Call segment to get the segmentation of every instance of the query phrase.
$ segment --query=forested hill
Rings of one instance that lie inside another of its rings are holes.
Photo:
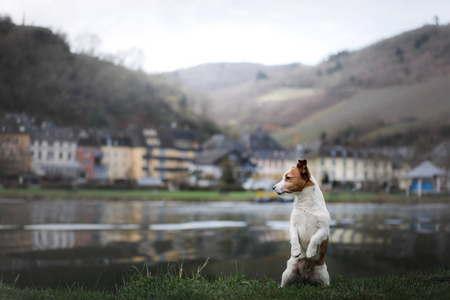
[[[179,126],[200,130],[200,135],[207,135],[209,131],[216,131],[217,127],[202,117],[191,115],[187,103],[187,96],[178,88],[159,76],[131,70],[85,55],[79,55],[71,53],[68,45],[62,37],[45,28],[26,26],[15,26],[8,17],[3,17],[0,22],[0,112],[22,112],[36,118],[49,118],[63,125],[78,125],[84,127],[106,127],[120,129],[130,124],[141,126],[164,126],[176,121]]]

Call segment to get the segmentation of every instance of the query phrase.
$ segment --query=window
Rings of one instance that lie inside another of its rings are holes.
[[[38,153],[38,159],[40,160],[42,157],[42,155],[40,151]]]
[[[67,159],[70,160],[71,160],[72,156],[71,153],[68,153]]]
[[[84,166],[89,166],[90,164],[91,163],[87,160],[86,159],[83,163]]]
[[[90,151],[89,152],[88,150],[84,151],[84,155],[83,153],[84,157],[90,157]]]
[[[59,155],[59,159],[62,160],[63,159],[63,155],[62,151]]]
[[[49,160],[53,159],[53,152],[49,151],[47,154],[47,159]]]

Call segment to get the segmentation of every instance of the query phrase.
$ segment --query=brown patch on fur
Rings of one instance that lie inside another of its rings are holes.
[[[307,160],[298,160],[298,163],[296,167],[292,167],[286,174],[284,179],[285,183],[284,189],[288,190],[292,192],[301,192],[305,188],[310,186],[314,186],[314,183],[310,180],[311,176],[308,168],[307,167]]]
[[[320,266],[324,265],[325,261],[325,253],[329,242],[329,238],[325,239],[327,240],[322,241],[321,245],[320,246],[320,257],[316,262],[315,261],[316,265]]]
[[[309,180],[305,180],[304,176],[300,175],[300,170],[296,167],[292,167],[285,175],[284,182],[285,180],[284,190],[286,190],[292,193],[293,192],[300,192],[305,188],[309,186],[313,186],[314,184],[313,182]]]

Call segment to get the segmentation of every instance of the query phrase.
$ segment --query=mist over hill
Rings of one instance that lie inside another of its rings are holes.
[[[419,143],[430,143],[450,136],[450,25],[440,26],[429,25],[386,39],[357,51],[345,51],[332,55],[325,61],[315,66],[294,65],[278,66],[269,66],[242,64],[209,64],[172,73],[183,85],[200,90],[208,96],[211,116],[222,125],[238,131],[254,130],[257,125],[268,123],[300,131],[302,142],[310,142],[323,136],[343,142],[371,145],[399,145]],[[293,146],[293,135],[284,131],[274,132],[276,138],[287,146]]]
[[[196,115],[188,107],[188,96],[177,86],[158,75],[151,75],[119,66],[91,56],[71,53],[64,36],[54,33],[48,29],[40,27],[14,25],[8,17],[2,17],[0,23],[0,112],[26,113],[36,119],[50,119],[61,125],[75,125],[83,127],[99,127],[120,130],[131,124],[139,126],[169,126],[175,121],[179,127],[187,127],[197,130],[201,138],[207,138],[210,134],[218,131],[218,127],[204,116]]]

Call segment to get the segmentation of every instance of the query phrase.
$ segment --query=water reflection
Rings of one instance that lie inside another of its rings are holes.
[[[153,274],[159,268],[166,269],[168,263],[184,263],[186,271],[199,265],[209,257],[212,261],[205,271],[208,276],[213,277],[220,271],[228,272],[237,269],[249,277],[267,276],[278,281],[289,254],[289,217],[292,204],[286,203],[267,204],[222,202],[218,203],[168,202],[67,201],[63,200],[41,201],[23,201],[0,199],[0,271],[5,282],[11,282],[20,274],[19,286],[34,285],[54,286],[61,282],[81,281],[92,287],[101,274],[100,287],[109,287],[114,285],[131,265],[139,266],[147,261]],[[330,241],[327,262],[330,273],[350,276],[384,274],[406,269],[449,267],[450,204],[401,205],[393,204],[327,204],[332,217]]]

